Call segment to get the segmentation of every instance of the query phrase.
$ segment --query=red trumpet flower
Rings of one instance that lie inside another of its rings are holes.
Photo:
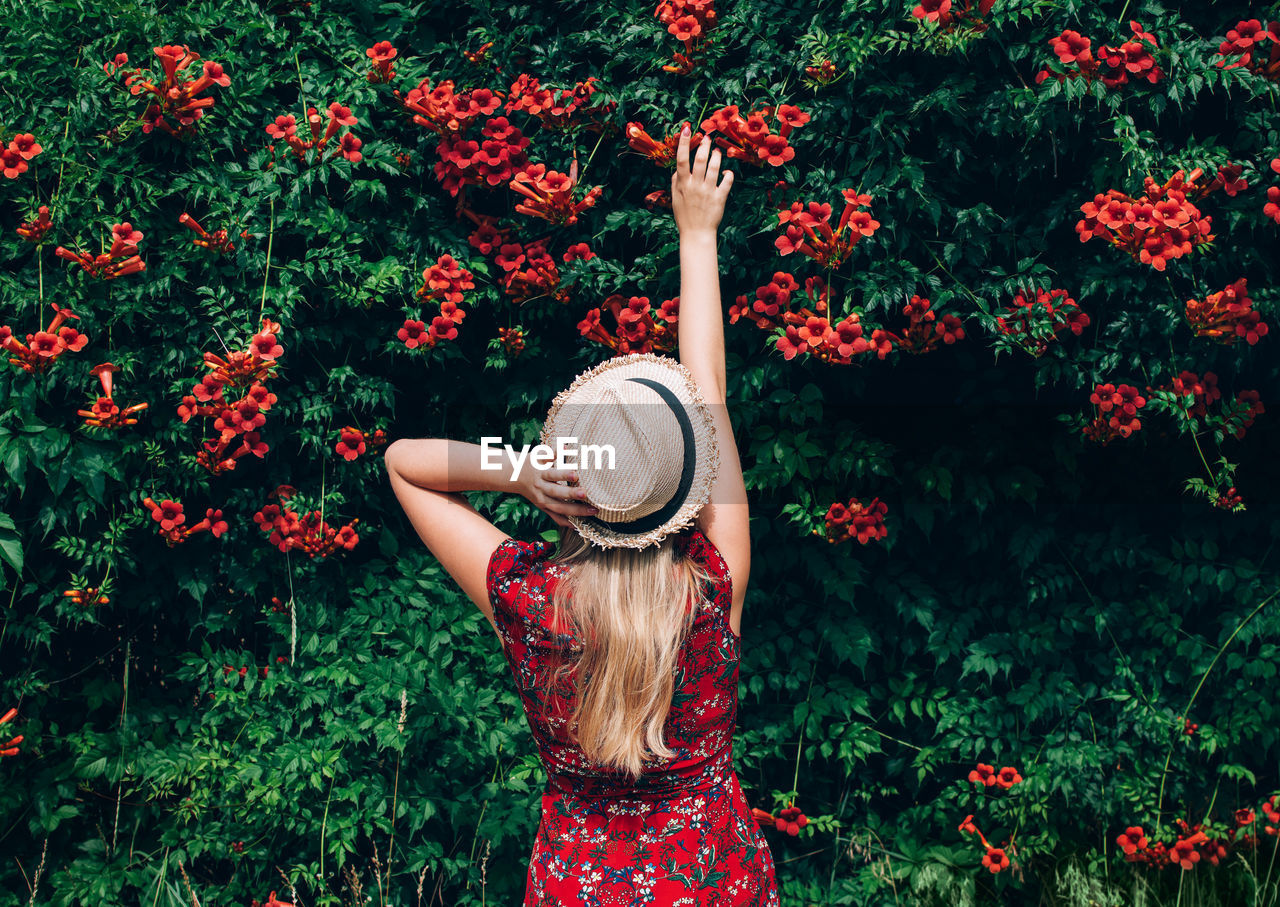
[[[62,325],[66,318],[80,319],[71,309],[52,304],[55,314],[47,329],[26,335],[26,345],[17,339],[8,325],[0,326],[0,347],[16,354],[8,360],[29,373],[45,369],[66,351],[80,351],[88,342],[88,337],[69,325]]]
[[[835,269],[844,263],[862,238],[873,235],[881,224],[860,208],[871,206],[871,195],[857,193],[849,188],[841,192],[846,203],[837,227],[833,230],[829,224],[832,208],[826,204],[794,202],[789,208],[778,212],[779,225],[786,228],[774,243],[782,256],[798,251],[813,259],[825,268]]]
[[[183,542],[192,535],[202,531],[209,531],[216,538],[225,533],[229,528],[220,509],[207,509],[205,517],[197,524],[183,528],[186,520],[182,503],[169,499],[165,499],[158,503],[148,497],[143,497],[143,503],[149,510],[153,519],[160,524],[160,533],[170,548]]]
[[[215,85],[225,88],[230,86],[230,79],[221,64],[208,60],[202,64],[200,76],[195,79],[186,79],[182,75],[200,56],[185,45],[167,45],[153,48],[153,52],[160,61],[163,71],[163,79],[144,77],[140,67],[124,79],[132,95],[149,94],[155,98],[143,114],[143,132],[149,133],[158,128],[176,137],[187,138],[194,134],[196,122],[214,102],[213,97],[198,97],[201,93]],[[113,74],[114,68],[105,64],[103,69]],[[177,122],[177,129],[165,118],[170,117]]]
[[[37,244],[42,243],[46,235],[52,227],[52,223],[48,206],[40,205],[37,216],[33,221],[23,223],[15,230],[25,241]]]
[[[83,417],[87,426],[105,427],[114,429],[136,424],[138,420],[131,417],[133,413],[140,412],[148,407],[148,403],[135,404],[122,410],[112,400],[112,374],[120,369],[114,364],[107,362],[93,367],[89,372],[99,378],[103,392],[96,400],[89,410],[78,410],[77,415]]]
[[[383,40],[366,49],[366,55],[374,62],[374,68],[367,73],[367,80],[374,83],[386,83],[391,81],[396,75],[392,62],[396,57],[398,53],[396,49],[389,41]]]
[[[179,216],[179,223],[186,226],[197,235],[192,241],[194,245],[205,248],[220,254],[227,254],[234,251],[235,245],[230,239],[228,231],[224,229],[219,229],[212,234],[206,231],[194,217],[185,212]]]
[[[578,214],[594,205],[602,192],[603,186],[592,187],[580,201],[575,202],[573,195],[577,181],[578,165],[575,158],[568,174],[547,170],[543,164],[532,164],[517,172],[509,187],[524,196],[527,201],[516,204],[515,211],[541,218],[556,225],[572,225],[577,223]]]

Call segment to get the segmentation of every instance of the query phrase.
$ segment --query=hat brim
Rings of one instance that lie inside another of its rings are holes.
[[[670,517],[659,525],[641,532],[618,531],[599,519],[567,515],[569,522],[586,541],[600,548],[621,547],[643,549],[659,543],[667,536],[692,525],[710,497],[719,466],[719,454],[713,416],[691,372],[675,359],[651,353],[641,353],[613,357],[578,375],[570,385],[556,396],[545,418],[541,434],[542,443],[550,445],[561,435],[557,425],[567,408],[595,397],[593,382],[641,377],[655,378],[671,390],[683,406],[693,429],[695,460],[692,479],[683,501]],[[617,468],[635,468],[637,464],[617,464]]]

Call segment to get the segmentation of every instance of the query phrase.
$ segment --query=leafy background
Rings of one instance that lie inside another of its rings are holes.
[[[1275,542],[1279,536],[1274,415],[1260,415],[1243,440],[1192,436],[1169,415],[1144,415],[1142,431],[1102,447],[1080,437],[1095,382],[1156,385],[1188,369],[1276,399],[1275,337],[1228,346],[1190,336],[1180,306],[1246,276],[1256,309],[1275,322],[1278,227],[1262,214],[1268,160],[1280,153],[1275,82],[1212,64],[1219,40],[1240,18],[1280,16],[1274,7],[998,0],[981,35],[920,26],[906,2],[718,2],[713,44],[688,77],[661,70],[678,45],[645,3],[140,3],[33,0],[0,39],[0,130],[35,134],[45,149],[25,175],[0,183],[0,319],[20,337],[49,323],[52,301],[75,310],[91,343],[40,375],[0,372],[4,598],[0,708],[16,707],[21,753],[0,761],[0,904],[247,904],[272,892],[298,905],[517,903],[544,780],[493,633],[414,537],[372,452],[349,463],[333,450],[344,424],[397,437],[532,438],[554,392],[611,351],[579,337],[577,322],[612,292],[663,300],[678,293],[677,238],[670,215],[643,202],[670,174],[626,147],[627,121],[663,136],[726,105],[796,104],[812,118],[790,136],[796,157],[778,169],[740,166],[719,242],[725,305],[785,270],[802,280],[819,270],[773,248],[779,200],[838,203],[842,187],[870,193],[880,228],[833,277],[833,307],[896,330],[912,293],[963,319],[967,338],[925,356],[870,357],[845,367],[783,357],[745,320],[728,327],[730,396],[752,502],[755,560],[744,625],[738,768],[751,804],[770,810],[793,801],[816,820],[796,839],[770,831],[784,904],[1122,903],[1191,885],[1224,903],[1253,903],[1276,843],[1187,874],[1126,864],[1114,840],[1130,824],[1171,842],[1176,819],[1225,821],[1280,789]],[[394,102],[422,78],[505,91],[520,72],[559,88],[594,75],[617,108],[605,133],[551,131],[516,113],[533,160],[605,188],[575,226],[552,227],[515,213],[510,189],[468,190],[471,204],[553,251],[584,241],[599,257],[560,269],[571,300],[512,303],[432,172],[437,140]],[[1144,176],[1242,162],[1248,190],[1205,199],[1218,240],[1161,274],[1073,231],[1080,205],[1112,187],[1137,195]],[[244,348],[265,316],[281,323],[282,355],[264,433],[270,451],[214,478],[194,462],[209,420],[181,421],[176,406],[205,371],[202,353]],[[153,47],[173,42],[222,64],[231,79],[188,142],[138,128],[144,104],[101,68],[119,52],[146,68]],[[1133,18],[1159,37],[1165,80],[1110,89],[1033,81],[1063,28],[1118,44]],[[267,169],[267,123],[336,101],[353,109],[364,159]],[[1066,288],[1092,321],[1039,359],[998,347],[991,317],[1025,285]],[[271,547],[251,518],[283,483],[333,523],[358,519],[359,545],[319,561]],[[476,276],[457,340],[411,351],[395,335],[404,318],[432,317],[414,295],[423,269],[448,252]],[[123,220],[142,231],[146,272],[100,283],[53,255],[53,245],[94,248]],[[141,498],[223,509],[230,532],[166,547]],[[885,540],[831,545],[820,534],[827,505],[853,497],[887,503]],[[151,404],[135,427],[87,430],[75,413],[98,394],[90,365],[116,362],[116,400]],[[522,501],[475,497],[509,533],[528,538],[553,528]],[[957,825],[969,813],[992,842],[1013,840],[1014,869],[994,876]],[[1225,463],[1248,508],[1234,514],[1187,490]],[[232,232],[238,249],[223,259],[192,245],[181,212]],[[965,781],[976,763],[1017,766],[1025,782],[995,794]],[[392,85],[370,84],[365,49],[383,39],[400,49]],[[54,212],[50,240],[36,248],[12,232],[44,203]],[[490,347],[498,328],[521,325],[530,347],[514,359]],[[61,593],[105,580],[110,603],[85,608]],[[803,77],[824,57],[843,75],[826,87]],[[492,40],[486,64],[463,57]]]

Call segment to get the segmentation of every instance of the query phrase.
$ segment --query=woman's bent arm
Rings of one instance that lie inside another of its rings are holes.
[[[508,536],[475,510],[459,492],[476,490],[520,493],[562,525],[566,524],[565,513],[584,514],[592,510],[580,501],[583,493],[576,487],[556,483],[573,479],[569,471],[538,470],[527,460],[516,470],[506,456],[490,456],[486,459],[483,446],[449,439],[399,439],[388,446],[384,456],[393,490],[422,541],[492,624],[493,616],[486,589],[487,567],[493,552]],[[496,463],[498,468],[485,468],[486,463]]]

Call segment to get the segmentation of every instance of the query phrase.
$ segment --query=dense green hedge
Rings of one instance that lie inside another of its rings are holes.
[[[0,729],[23,738],[0,763],[0,904],[247,904],[276,896],[297,905],[518,903],[543,777],[493,632],[416,540],[387,485],[379,444],[399,437],[532,438],[554,393],[611,350],[602,337],[663,350],[678,284],[676,230],[659,196],[670,176],[630,123],[660,143],[680,126],[772,108],[748,129],[773,162],[738,161],[720,244],[732,408],[755,516],[737,761],[751,804],[769,812],[793,803],[813,820],[797,837],[769,829],[785,904],[1122,903],[1191,887],[1210,903],[1275,903],[1275,837],[1264,805],[1280,788],[1276,445],[1277,339],[1256,326],[1276,322],[1280,184],[1279,41],[1259,37],[1249,56],[1216,54],[1243,18],[1280,19],[1279,7],[957,0],[935,22],[908,0],[805,3],[715,0],[690,20],[645,3],[142,3],[33,0],[1,34],[0,323],[12,356],[65,307],[64,333],[0,375],[0,562],[6,585],[0,710],[18,710]],[[1135,242],[1185,228],[1190,253],[1155,265],[1076,228],[1109,189],[1131,197],[1200,167],[1198,184],[1154,214]],[[824,203],[839,222],[847,191],[871,196],[847,262],[828,270],[783,236]],[[175,79],[208,77],[198,120],[155,122],[137,67],[165,93],[159,48],[178,44],[199,55]],[[577,157],[576,222],[539,221],[510,183],[525,161],[567,175]],[[405,106],[452,79],[474,122],[423,126]],[[1143,398],[1138,429],[1102,442],[1093,419],[1110,393]],[[506,531],[528,539],[555,528],[522,501],[477,499]],[[248,377],[225,387],[227,446],[207,400],[211,353]],[[580,85],[577,110],[546,112],[526,79],[520,109],[506,101],[523,74],[559,91]],[[104,362],[113,363],[112,400],[137,423],[88,428]],[[308,141],[307,107],[316,107],[325,160],[288,151],[285,116]],[[118,224],[114,279],[95,277],[71,258],[107,252]],[[791,327],[752,306],[793,282]],[[1126,860],[1117,838],[1140,825],[1151,861]],[[980,764],[1018,770],[1012,786],[969,781]],[[993,873],[965,817],[1012,865]],[[1023,292],[1036,327],[997,321]],[[1182,837],[1189,871],[1152,856]],[[831,288],[825,314],[805,292],[815,276]],[[820,338],[842,322],[845,363]],[[211,509],[211,526],[177,541]]]

